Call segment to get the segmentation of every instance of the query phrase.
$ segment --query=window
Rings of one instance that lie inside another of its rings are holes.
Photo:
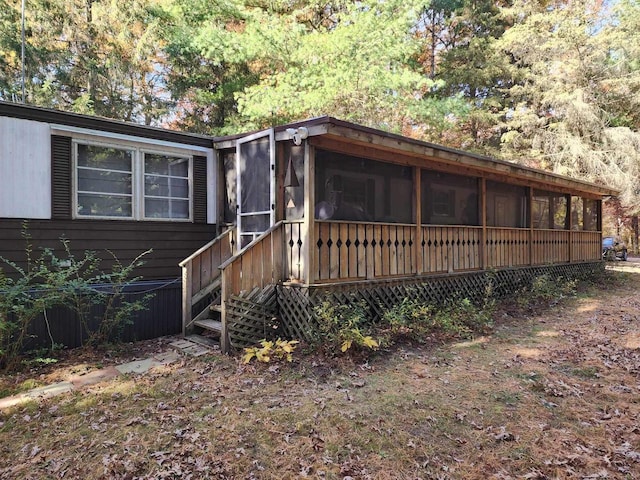
[[[79,216],[96,216],[132,218],[133,193],[133,151],[114,148],[79,144],[77,148],[77,212]]]
[[[92,144],[75,142],[75,216],[81,218],[98,218],[144,220],[190,220],[192,216],[191,209],[191,157],[145,151],[137,148]]]
[[[189,219],[189,159],[149,153],[144,153],[144,218]]]

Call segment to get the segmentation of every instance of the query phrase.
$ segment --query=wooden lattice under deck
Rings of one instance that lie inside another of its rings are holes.
[[[309,286],[288,285],[268,286],[263,289],[255,289],[247,295],[231,297],[228,303],[229,336],[231,345],[238,348],[256,344],[262,339],[276,336],[311,341],[318,332],[314,327],[316,321],[315,308],[326,301],[335,304],[347,304],[365,301],[375,319],[379,320],[383,313],[409,296],[416,296],[426,303],[439,305],[449,297],[468,298],[475,301],[482,299],[490,285],[493,297],[505,297],[530,284],[537,276],[548,275],[554,278],[588,278],[605,269],[603,262],[588,262],[584,263],[514,268],[496,271],[481,271],[435,276],[426,276],[373,282],[369,281]]]

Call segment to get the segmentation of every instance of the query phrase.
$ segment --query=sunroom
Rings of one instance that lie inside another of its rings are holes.
[[[223,350],[252,343],[266,336],[275,323],[286,336],[305,338],[314,319],[313,306],[324,300],[344,302],[356,297],[366,300],[374,314],[411,292],[434,302],[451,295],[474,296],[490,278],[505,294],[540,273],[570,276],[585,275],[601,269],[601,198],[617,193],[611,189],[512,164],[379,131],[327,117],[323,117],[243,136],[222,138],[214,141],[221,167],[219,189],[219,225],[227,225],[222,235],[183,261],[183,322],[185,334],[214,332],[219,335]]]

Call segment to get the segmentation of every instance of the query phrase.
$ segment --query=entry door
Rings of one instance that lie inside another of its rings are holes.
[[[236,143],[237,169],[237,224],[240,249],[244,249],[248,244],[271,227],[275,221],[275,142],[273,128],[239,139]]]

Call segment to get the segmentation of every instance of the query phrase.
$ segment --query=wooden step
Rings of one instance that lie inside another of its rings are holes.
[[[205,336],[194,334],[185,337],[185,340],[207,347],[211,349],[219,349],[219,343],[213,339]],[[201,355],[198,350],[198,354],[193,356],[197,356]],[[186,352],[189,353],[191,352]]]
[[[198,320],[193,323],[193,325],[213,332],[220,334],[222,330],[222,324],[220,321],[209,319],[201,319],[203,320]]]

